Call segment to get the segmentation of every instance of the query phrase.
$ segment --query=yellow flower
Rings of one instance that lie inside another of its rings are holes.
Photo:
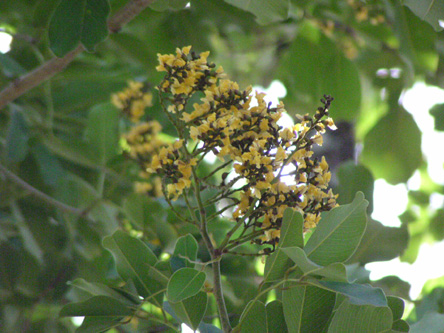
[[[300,123],[299,123],[294,126],[295,130],[298,132],[299,136],[303,136],[307,133],[310,128],[308,125],[307,127],[308,123],[304,121]]]
[[[197,140],[199,135],[201,134],[201,133],[198,127],[193,126],[191,127],[190,128],[190,136],[193,140]]]
[[[182,53],[186,55],[188,55],[192,46],[191,45],[189,46],[183,47],[182,49]]]
[[[320,215],[316,215],[311,213],[307,213],[305,217],[304,226],[305,229],[310,229],[316,227],[316,226],[320,219]]]
[[[143,194],[145,194],[153,189],[153,185],[147,182],[136,182],[134,185],[134,189],[136,193]]]
[[[152,106],[152,94],[144,90],[148,87],[141,82],[133,81],[128,81],[128,87],[122,91],[112,95],[111,98],[111,102],[125,114],[129,117],[132,122],[137,123],[144,114],[145,112],[145,108]]]
[[[332,118],[329,117],[325,119],[324,122],[326,125],[327,126],[332,130],[336,130],[337,128]]]
[[[318,146],[322,146],[323,142],[323,138],[322,135],[319,134],[315,134],[315,135],[311,137],[312,142],[318,145]]]
[[[289,141],[295,138],[295,134],[293,128],[284,128],[279,134],[282,139],[288,141]]]
[[[285,149],[283,147],[279,146],[276,153],[275,160],[276,162],[280,164],[282,162],[287,158],[287,155]]]
[[[268,129],[268,119],[263,119],[260,124],[260,129],[263,131],[267,131]]]
[[[280,229],[273,229],[269,230],[266,230],[265,233],[265,238],[267,241],[277,239],[275,238],[279,239],[280,235]]]

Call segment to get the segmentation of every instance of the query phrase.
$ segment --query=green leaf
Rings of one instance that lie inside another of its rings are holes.
[[[288,207],[284,212],[279,244],[278,245],[274,253],[267,257],[264,270],[264,281],[266,282],[278,280],[283,277],[286,270],[291,266],[291,262],[287,255],[281,251],[283,247],[290,247],[294,246],[303,248],[303,218],[301,214]]]
[[[24,160],[28,152],[28,139],[29,141],[28,127],[22,113],[14,108],[12,112],[9,125],[7,130],[6,143],[6,147],[7,157],[10,162],[15,163],[20,162]]]
[[[96,106],[91,109],[88,115],[87,124],[84,135],[85,135],[85,139],[92,151],[93,155],[98,163],[103,166],[112,158],[117,155],[118,142],[119,136],[118,131],[119,111],[110,103],[104,103]]]
[[[148,274],[149,266],[154,266],[157,262],[157,258],[149,248],[141,241],[128,235],[128,234],[122,231],[118,230],[114,234],[103,239],[103,246],[110,251],[114,258],[119,275],[125,280],[131,279],[140,295],[145,298],[146,297],[161,290],[162,289],[162,285]],[[156,305],[160,306],[161,302],[161,295],[154,300]]]
[[[199,332],[202,333],[222,333],[222,330],[221,330],[217,327],[213,325],[202,322],[199,326]]]
[[[168,283],[169,279],[171,275],[171,271],[169,270],[169,266],[167,262],[161,262],[159,261],[153,266],[148,265],[148,272],[147,274],[153,279],[157,281],[164,287],[166,287]]]
[[[308,259],[306,254],[302,248],[296,247],[290,247],[286,248],[282,248],[282,250],[302,271],[306,275],[310,275],[321,276],[331,280],[338,281],[347,282],[346,270],[345,266],[341,263],[333,263],[325,267],[319,265]]]
[[[365,231],[367,218],[366,215],[366,208],[368,204],[362,192],[357,192],[355,198],[352,203],[334,208],[330,211],[324,212],[318,225],[308,241],[304,249],[308,258],[319,265],[325,266],[337,262],[344,262],[353,254],[360,242]]]
[[[32,23],[34,27],[39,28],[47,28],[50,19],[59,2],[58,0],[39,0],[36,5],[34,10]]]
[[[243,312],[239,321],[240,332],[246,332],[265,333],[267,332],[266,313],[266,309],[264,304],[260,301],[250,301],[247,305]]]
[[[389,19],[393,20],[393,30],[398,40],[399,44],[398,48],[400,57],[405,66],[403,68],[405,72],[403,75],[405,82],[412,82],[414,75],[415,52],[412,40],[412,36],[415,32],[410,31],[406,15],[406,12],[400,1],[395,0],[386,1],[386,13]],[[396,90],[400,90],[401,80],[391,80],[391,83],[396,86]]]
[[[167,297],[170,302],[176,303],[195,295],[200,291],[204,284],[206,276],[204,272],[199,271],[192,268],[183,268],[176,271],[171,277],[168,283],[167,290]]]
[[[400,228],[392,227],[386,227],[379,222],[372,219],[369,219],[366,230],[358,247],[352,256],[346,263],[352,263],[359,262],[362,266],[369,262],[390,260],[399,256],[404,252],[408,245],[409,239],[409,235],[407,225],[403,224]]]
[[[407,25],[409,32],[408,38],[410,39],[413,47],[414,57],[413,59],[415,68],[415,75],[424,75],[430,72],[434,72],[438,70],[439,61],[439,54],[436,47],[438,34],[434,30],[427,22],[421,20],[410,11],[406,9],[404,11]]]
[[[120,317],[102,317],[85,317],[80,327],[76,328],[76,333],[88,333],[105,332],[112,328],[123,324],[128,319]]]
[[[313,286],[294,286],[288,285],[282,294],[283,309],[284,311],[285,319],[289,332],[321,332],[326,326],[335,304],[336,295],[332,292]]]
[[[65,172],[62,166],[57,157],[50,153],[46,146],[38,142],[31,146],[31,153],[38,165],[40,173],[45,183],[50,186],[55,187],[63,176],[65,176]]]
[[[184,300],[176,303],[172,302],[169,303],[171,307],[174,311],[175,315],[194,330],[197,330],[201,322],[206,311],[208,300],[207,294],[201,290],[195,295]]]
[[[392,332],[411,332],[410,325],[404,320],[400,319],[394,322],[393,323],[392,328]]]
[[[282,302],[278,300],[274,300],[274,301],[267,303],[265,307],[266,313],[267,332],[287,332],[287,326],[285,321],[285,317],[283,311],[283,306]]]
[[[404,0],[403,4],[411,9],[413,13],[419,17],[423,20],[427,21],[436,31],[442,31],[443,29],[442,22],[444,18],[444,0],[424,0],[420,1],[414,0]]]
[[[61,140],[56,137],[52,136],[53,137],[46,137],[42,138],[42,142],[48,149],[48,150],[64,159],[79,165],[93,169],[99,169],[99,167],[88,155],[88,149],[87,145],[82,142],[77,142],[77,144],[72,144],[65,142]]]
[[[94,296],[82,302],[72,303],[68,304],[63,307],[60,312],[60,316],[64,317],[67,316],[80,316],[103,317],[123,317],[132,315],[133,311],[132,309],[128,307],[123,303],[116,299],[108,296]]]
[[[70,285],[82,291],[91,297],[92,296],[107,296],[117,300],[129,306],[137,305],[141,302],[132,295],[123,290],[119,289],[112,288],[108,286],[101,283],[88,282],[80,278],[75,280],[68,283]]]
[[[434,312],[430,312],[425,314],[420,320],[411,326],[410,333],[421,333],[425,332],[430,333],[442,333],[442,329],[444,326],[444,314]]]
[[[84,15],[81,39],[81,42],[84,46],[89,52],[94,52],[95,48],[95,45],[104,40],[108,36],[107,19],[108,15],[110,11],[108,0],[86,0],[86,5]]]
[[[107,24],[106,20],[110,10],[109,5],[107,0],[80,0],[76,1],[66,0],[61,0],[54,13],[50,22],[48,34],[51,49],[57,57],[62,57],[76,48],[80,41],[88,51],[93,52],[95,45],[106,38],[108,34]]]
[[[148,208],[149,199],[146,195],[142,195],[137,193],[132,193],[124,199],[123,206],[123,211],[128,219],[133,223],[140,228],[143,228],[146,224],[150,216],[150,212]]]
[[[131,32],[122,31],[117,34],[110,35],[110,42],[115,43],[115,47],[118,47],[120,52],[133,61],[137,63],[141,66],[152,69],[152,65],[155,60],[155,56],[146,46],[146,41],[143,40],[143,38],[135,35]]]
[[[0,53],[0,64],[2,68],[3,73],[8,77],[17,77],[26,73],[26,69],[22,67],[20,63],[16,61],[13,57],[7,54]]]
[[[86,0],[73,1],[67,0],[61,0],[53,15],[49,26],[48,35],[51,49],[57,57],[61,57],[76,48],[81,38],[83,17],[86,4]]]
[[[429,110],[430,116],[431,114],[434,119],[434,127],[436,131],[444,131],[444,104],[436,104]]]
[[[127,217],[133,223],[141,229],[147,230],[147,225],[154,230],[156,226],[164,219],[165,211],[161,203],[146,196],[136,193],[132,193],[125,198],[123,205],[123,210]]]
[[[114,298],[106,296],[94,296],[82,302],[72,303],[65,305],[61,310],[59,315],[63,317],[68,316],[86,316],[81,326],[77,330],[77,332],[100,332],[105,331],[122,323],[129,316],[133,315],[133,310]]]
[[[362,162],[371,169],[375,178],[383,178],[391,184],[396,184],[406,182],[420,165],[422,160],[421,141],[421,133],[411,114],[400,107],[396,110],[392,110],[385,116],[381,118],[378,122],[367,134],[364,140],[364,148],[362,154]]]
[[[276,0],[272,1],[264,0],[225,0],[225,2],[237,7],[245,11],[248,11],[256,16],[256,21],[262,25],[266,25],[275,22],[283,21],[287,19],[289,14],[290,2],[289,0]]]
[[[387,301],[388,305],[392,311],[393,318],[393,322],[394,321],[401,319],[404,312],[404,302],[401,298],[393,296],[387,296]]]
[[[374,180],[370,171],[364,165],[357,165],[351,161],[340,165],[340,166],[337,172],[337,176],[339,180],[339,185],[335,192],[338,194],[338,198],[337,202],[341,205],[349,203],[353,200],[356,192],[360,191],[364,193],[365,198],[370,202],[366,212],[370,215],[373,210],[373,202]]]
[[[444,303],[444,288],[440,286],[435,288],[429,293],[423,296],[421,302],[417,304],[415,308],[416,316],[417,320],[420,320],[425,314],[430,313],[437,312],[441,312],[443,301]]]
[[[149,5],[150,8],[156,11],[176,10],[180,10],[184,8],[190,1],[188,0],[157,0],[155,1]]]
[[[394,294],[407,300],[410,300],[410,293],[411,285],[407,282],[394,275],[389,275],[391,276],[386,276],[378,280],[372,282],[372,286],[384,290],[384,293],[394,295]],[[368,278],[366,282],[370,281]]]
[[[393,296],[387,296],[387,301],[388,305],[392,312],[393,318],[393,323],[392,330],[396,331],[405,332],[409,332],[409,326],[406,322],[401,319],[403,315],[404,311],[404,302],[401,298]]]
[[[392,326],[392,315],[391,310],[387,307],[379,307],[367,305],[363,306],[352,304],[346,301],[344,301],[335,312],[334,316],[329,326],[328,333],[359,332],[389,332]]]
[[[8,288],[15,288],[22,269],[19,250],[10,242],[6,242],[2,241],[0,244],[0,268],[2,272],[0,276],[0,286],[4,291]]]
[[[381,307],[387,306],[387,300],[385,295],[381,288],[374,288],[368,285],[354,284],[340,282],[328,281],[321,281],[311,280],[310,284],[311,283],[315,285],[326,289],[335,292],[339,293],[345,296],[350,300],[350,304],[359,305],[370,305],[374,306]]]
[[[171,264],[174,272],[175,271],[180,268],[185,267],[189,267],[193,268],[195,264],[189,261],[195,261],[197,257],[198,245],[197,240],[190,234],[186,235],[181,237],[177,240],[172,258],[171,259]],[[173,262],[175,262],[174,267],[173,266]]]
[[[326,37],[318,28],[310,24],[303,24],[299,29],[299,33],[287,52],[279,63],[277,70],[277,79],[281,80],[289,93],[284,100],[288,110],[294,109],[299,113],[313,113],[320,105],[320,99],[325,94],[329,94],[335,98],[330,111],[335,120],[353,120],[356,116],[360,109],[361,97],[361,88],[359,74],[355,64],[345,57],[341,50],[336,47],[335,42]]]

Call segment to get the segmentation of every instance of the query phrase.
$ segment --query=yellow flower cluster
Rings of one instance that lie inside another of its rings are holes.
[[[245,185],[229,193],[240,193],[240,198],[228,197],[238,203],[233,215],[233,219],[245,221],[244,229],[252,228],[251,235],[257,235],[255,242],[275,245],[279,239],[283,213],[288,206],[304,214],[304,230],[315,227],[320,218],[320,213],[336,206],[336,197],[327,187],[331,176],[326,160],[314,158],[312,148],[313,144],[322,145],[322,135],[327,127],[335,129],[334,121],[328,117],[328,109],[333,98],[326,96],[320,101],[325,105],[317,110],[314,116],[299,116],[299,123],[289,128],[283,128],[276,123],[285,110],[283,103],[274,108],[264,100],[265,94],[255,93],[257,105],[253,105],[253,99],[251,86],[242,92],[236,83],[224,78],[223,68],[214,69],[215,65],[207,62],[208,52],[197,55],[190,50],[191,46],[176,50],[176,55],[158,55],[159,63],[156,70],[168,72],[158,88],[161,94],[168,94],[169,106],[165,107],[182,129],[183,139],[164,149],[154,157],[149,171],[161,173],[170,181],[166,190],[175,200],[187,188],[191,186],[192,167],[197,165],[196,157],[212,152],[223,161],[233,161],[238,180],[244,180]],[[293,184],[284,183],[281,179],[286,165],[293,165]],[[182,141],[188,137],[203,143],[192,152],[188,152]],[[204,95],[199,102],[194,103],[191,110],[186,109],[188,101],[195,92],[200,92]],[[222,184],[219,190],[224,191]],[[236,181],[230,185],[234,187]]]
[[[112,95],[111,100],[114,105],[121,110],[122,114],[128,118],[134,125],[123,137],[126,142],[127,149],[129,157],[138,163],[140,167],[139,177],[141,181],[135,181],[135,191],[138,193],[147,194],[154,197],[159,197],[163,195],[162,190],[161,178],[157,176],[153,176],[145,170],[150,166],[153,155],[157,154],[166,143],[159,139],[158,135],[161,130],[161,126],[157,121],[139,122],[141,118],[145,115],[145,108],[152,106],[152,95],[148,90],[148,85],[140,82],[129,81],[128,87],[121,91]]]
[[[348,5],[351,7],[354,12],[355,16],[357,22],[365,22],[369,21],[373,25],[377,25],[385,22],[385,18],[383,14],[383,9],[382,5],[376,2],[374,3],[363,3],[362,1],[352,0],[347,0]]]
[[[185,106],[189,97],[198,91],[206,91],[209,86],[214,86],[219,78],[223,77],[223,71],[221,67],[215,71],[215,65],[207,62],[208,52],[204,52],[197,56],[194,52],[190,52],[191,46],[176,49],[176,55],[169,54],[165,55],[158,55],[159,65],[155,68],[159,71],[163,71],[167,72],[164,79],[158,88],[161,93],[167,93],[172,95],[171,103],[168,107],[168,112],[174,113],[179,112],[184,113]],[[183,193],[183,191],[191,186],[192,166],[197,166],[197,158],[187,157],[180,152],[184,141],[180,140],[160,150],[158,154],[154,156],[148,171],[153,173],[157,173],[164,176],[167,183],[166,190],[168,196],[175,200]]]
[[[142,180],[135,183],[135,189],[136,193],[147,194],[152,197],[159,197],[163,195],[162,188],[161,177],[152,174],[146,170],[151,164],[153,158],[161,149],[167,145],[164,141],[159,139],[158,134],[161,130],[161,125],[156,121],[150,121],[148,122],[143,122],[133,127],[124,137],[129,148],[129,157],[138,163],[140,167],[139,176]]]
[[[214,63],[208,63],[207,58],[210,52],[204,52],[197,55],[194,51],[190,53],[191,46],[176,49],[176,55],[170,54],[162,55],[158,54],[159,65],[155,68],[159,71],[165,71],[167,73],[162,83],[158,88],[161,92],[173,94],[173,101],[167,110],[173,113],[184,110],[186,104],[187,98],[197,91],[205,91],[207,87],[215,84],[218,78],[223,77],[223,70],[220,66],[216,71]]]
[[[137,123],[144,114],[146,109],[144,108],[152,106],[152,94],[148,90],[148,85],[142,83],[142,82],[130,81],[128,83],[128,87],[122,91],[112,95],[111,100],[114,105],[121,110],[125,114],[126,114],[133,123]]]
[[[151,173],[147,172],[147,168],[151,165],[152,158],[167,144],[163,140],[159,139],[158,135],[161,130],[161,125],[156,121],[150,121],[148,122],[143,122],[133,127],[124,137],[129,148],[129,157],[138,163],[140,167],[139,177],[145,181],[135,182],[135,191],[138,193],[148,194],[154,197],[158,197],[162,196],[162,189],[161,178],[157,176],[151,176]]]
[[[282,128],[276,123],[284,110],[283,104],[279,104],[276,108],[271,108],[264,100],[264,94],[256,94],[257,106],[250,107],[251,97],[247,91],[238,94],[235,84],[229,84],[227,90],[221,89],[222,95],[212,95],[213,99],[209,101],[216,111],[207,113],[197,121],[192,122],[199,126],[191,127],[191,137],[204,141],[204,147],[211,149],[220,158],[228,158],[235,162],[234,169],[247,183],[242,192],[240,202],[233,215],[234,218],[242,218],[247,213],[253,229],[260,228],[265,232],[256,242],[275,244],[279,238],[283,212],[287,207],[291,207],[303,214],[305,221],[304,226],[305,230],[315,227],[319,221],[321,212],[332,208],[336,205],[335,196],[331,191],[326,192],[331,175],[324,157],[321,161],[312,158],[313,152],[311,148],[313,144],[322,145],[322,134],[327,126],[331,128],[335,127],[331,118],[322,119],[327,113],[328,106],[319,109],[313,119],[307,115],[301,118],[301,122],[290,128]],[[290,164],[294,165],[294,185],[288,185],[280,179],[284,166]],[[229,107],[219,106],[225,95],[231,102],[238,97],[249,96],[245,102],[235,103]],[[324,103],[329,105],[331,101],[328,97]],[[253,211],[249,212],[251,205],[255,205]],[[204,103],[208,102],[208,94]]]
[[[197,158],[189,158],[188,160],[180,159],[181,155],[180,150],[183,146],[183,140],[179,140],[168,146],[161,148],[159,153],[155,155],[152,160],[151,165],[147,170],[152,173],[156,172],[160,175],[164,176],[166,180],[170,181],[166,188],[168,196],[175,200],[182,194],[184,189],[189,188],[191,184],[192,167],[197,165]]]

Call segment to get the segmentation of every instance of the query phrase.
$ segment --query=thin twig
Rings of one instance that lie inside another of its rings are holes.
[[[264,255],[264,253],[246,253],[231,251],[227,251],[226,254],[229,254],[239,256],[257,257],[265,256]]]
[[[51,197],[30,185],[5,167],[0,164],[0,170],[4,175],[15,183],[29,192],[36,197],[53,206],[61,210],[81,217],[85,217],[85,211],[81,209],[70,206],[59,201]]]
[[[228,333],[232,330],[226,306],[222,289],[221,273],[220,268],[220,260],[222,256],[221,252],[216,251],[207,229],[207,223],[206,212],[201,198],[199,178],[197,176],[194,167],[192,170],[194,181],[194,188],[196,200],[199,208],[200,220],[200,231],[205,244],[210,254],[211,258],[214,262],[211,266],[213,274],[213,294],[215,298],[223,333]]]
[[[82,44],[61,58],[54,57],[32,71],[13,81],[0,92],[0,110],[8,104],[16,99],[25,93],[63,70],[68,64],[72,62],[77,55],[85,50]],[[108,28],[111,33],[116,33],[121,30],[122,27],[133,19],[144,9],[151,4],[155,0],[132,0],[119,10],[108,22]]]

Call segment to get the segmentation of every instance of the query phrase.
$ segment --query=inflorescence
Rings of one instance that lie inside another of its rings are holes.
[[[284,209],[291,207],[303,215],[305,232],[319,223],[321,212],[329,210],[336,206],[336,197],[328,187],[331,176],[325,157],[319,159],[313,156],[312,145],[323,145],[322,135],[327,127],[331,129],[336,128],[328,110],[333,98],[327,95],[321,100],[322,106],[317,109],[314,115],[296,116],[299,122],[293,126],[284,128],[277,123],[285,109],[282,102],[274,108],[264,100],[265,94],[256,92],[254,98],[251,86],[241,91],[237,83],[227,79],[223,70],[207,60],[209,52],[197,54],[189,46],[176,50],[176,54],[158,55],[159,63],[156,69],[167,73],[158,88],[162,107],[177,130],[179,138],[176,142],[167,145],[156,138],[161,126],[157,122],[141,123],[125,136],[130,148],[130,156],[139,162],[146,174],[155,174],[162,177],[162,190],[168,200],[174,200],[202,190],[208,186],[217,190],[216,196],[204,199],[204,203],[213,204],[217,201],[232,202],[232,219],[242,223],[244,230],[238,240],[275,246],[279,240]],[[222,167],[233,167],[235,174],[230,181],[226,181],[228,172],[220,173],[219,168],[209,175],[198,178],[195,171],[205,155],[211,153],[215,154],[221,162]],[[196,93],[202,97],[191,106],[187,104]],[[139,113],[131,111],[131,118],[140,119]],[[218,174],[222,180],[213,181]]]

